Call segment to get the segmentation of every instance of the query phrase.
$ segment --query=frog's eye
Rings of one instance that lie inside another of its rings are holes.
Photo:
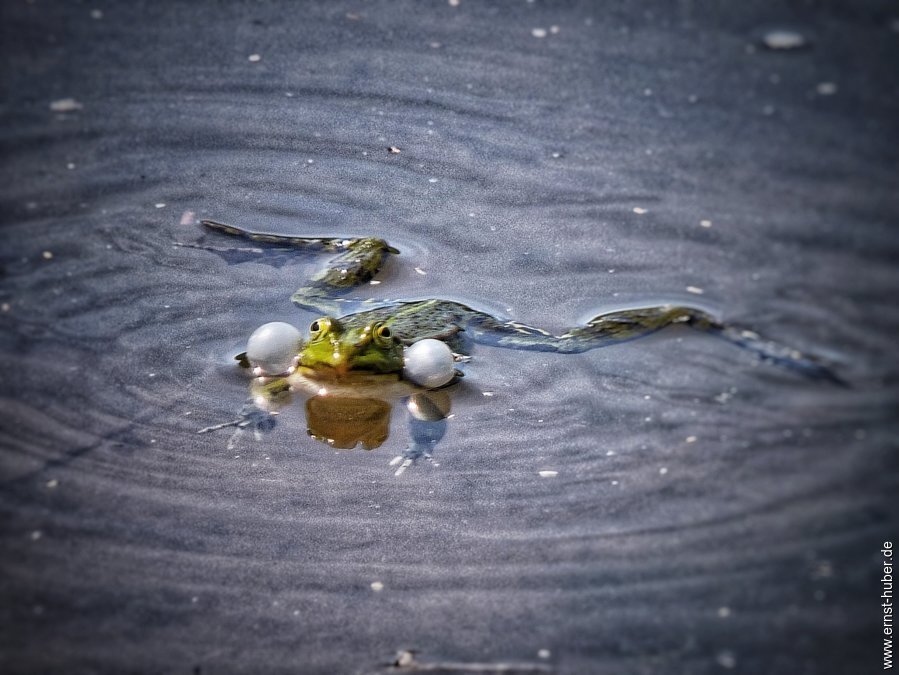
[[[331,328],[331,319],[324,317],[313,322],[309,327],[311,340],[318,340],[327,334]]]
[[[373,330],[373,334],[378,342],[384,344],[389,344],[393,337],[393,334],[389,327],[385,325],[378,325]]]

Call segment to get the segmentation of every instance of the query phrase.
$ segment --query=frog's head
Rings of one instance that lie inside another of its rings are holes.
[[[313,322],[310,327],[310,338],[300,354],[300,365],[316,370],[324,371],[331,369],[338,375],[344,375],[352,371],[362,371],[372,373],[399,373],[403,367],[403,346],[384,322],[373,322],[361,327],[345,328],[338,319],[323,317]]]

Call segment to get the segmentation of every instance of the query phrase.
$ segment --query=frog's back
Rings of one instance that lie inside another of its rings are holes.
[[[348,315],[340,318],[344,326],[360,327],[376,321],[383,321],[400,341],[407,344],[426,338],[432,338],[445,341],[453,348],[458,347],[456,336],[464,327],[466,320],[474,311],[461,303],[439,300],[424,300],[400,302]]]

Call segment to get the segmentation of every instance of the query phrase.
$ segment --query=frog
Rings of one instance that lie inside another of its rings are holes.
[[[200,222],[206,230],[256,244],[261,244],[277,252],[317,251],[332,254],[330,262],[293,293],[291,300],[297,307],[320,315],[309,326],[309,337],[298,352],[298,367],[308,378],[339,379],[361,373],[402,376],[403,349],[422,339],[435,339],[446,343],[458,361],[468,360],[473,343],[527,351],[569,354],[584,352],[645,337],[673,325],[683,325],[719,337],[768,361],[809,377],[843,383],[821,360],[765,338],[751,330],[725,322],[700,306],[684,303],[637,306],[598,314],[582,325],[574,326],[558,334],[506,318],[498,317],[457,301],[436,298],[351,301],[344,296],[349,292],[374,279],[390,257],[401,253],[382,238],[372,236],[343,238],[277,235],[246,229],[207,219]],[[233,258],[261,253],[258,247],[229,248],[195,245]],[[362,303],[363,308],[344,312],[348,302]],[[236,357],[244,366],[248,366],[245,353]]]

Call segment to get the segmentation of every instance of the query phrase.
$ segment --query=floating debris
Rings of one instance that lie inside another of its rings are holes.
[[[371,589],[376,592],[381,592],[384,588],[384,584],[379,581],[375,581],[370,584]]]
[[[549,32],[545,28],[533,28],[531,34],[536,38],[545,38]]]
[[[700,295],[704,293],[704,291],[702,288],[694,286],[687,286],[686,289],[687,292]]]
[[[47,260],[51,260],[54,256],[52,252],[48,250],[42,251],[42,255],[43,259]]]
[[[66,98],[52,101],[49,106],[51,111],[56,112],[71,112],[83,109],[83,105],[74,98]]]
[[[448,0],[448,4],[453,7],[458,7],[460,4],[460,0]]]
[[[717,656],[717,661],[719,665],[726,669],[733,669],[736,665],[736,659],[733,653],[725,650],[720,652]]]
[[[698,440],[697,436],[691,435],[692,436],[688,436],[685,440],[686,443],[694,443]]]
[[[539,477],[546,478],[554,477],[558,476],[558,471],[552,470],[542,470],[538,472]]]
[[[765,33],[762,38],[762,42],[767,49],[776,50],[793,50],[805,47],[808,43],[805,37],[800,33],[796,31],[787,29],[775,29]]]
[[[388,154],[400,154],[401,152],[400,148],[399,148],[395,146],[391,146],[387,147]]]
[[[166,203],[163,203],[159,202],[161,203],[156,203],[154,204],[155,208],[160,209],[164,208],[166,207]]]
[[[248,61],[255,63],[261,61],[261,57],[262,58],[260,54],[255,54],[255,53],[248,56]]]
[[[636,214],[641,215],[648,213],[648,210],[644,208],[638,207],[634,207],[632,211]]]
[[[702,220],[701,219],[700,224],[703,228],[711,228],[712,226],[712,221],[708,220]]]

